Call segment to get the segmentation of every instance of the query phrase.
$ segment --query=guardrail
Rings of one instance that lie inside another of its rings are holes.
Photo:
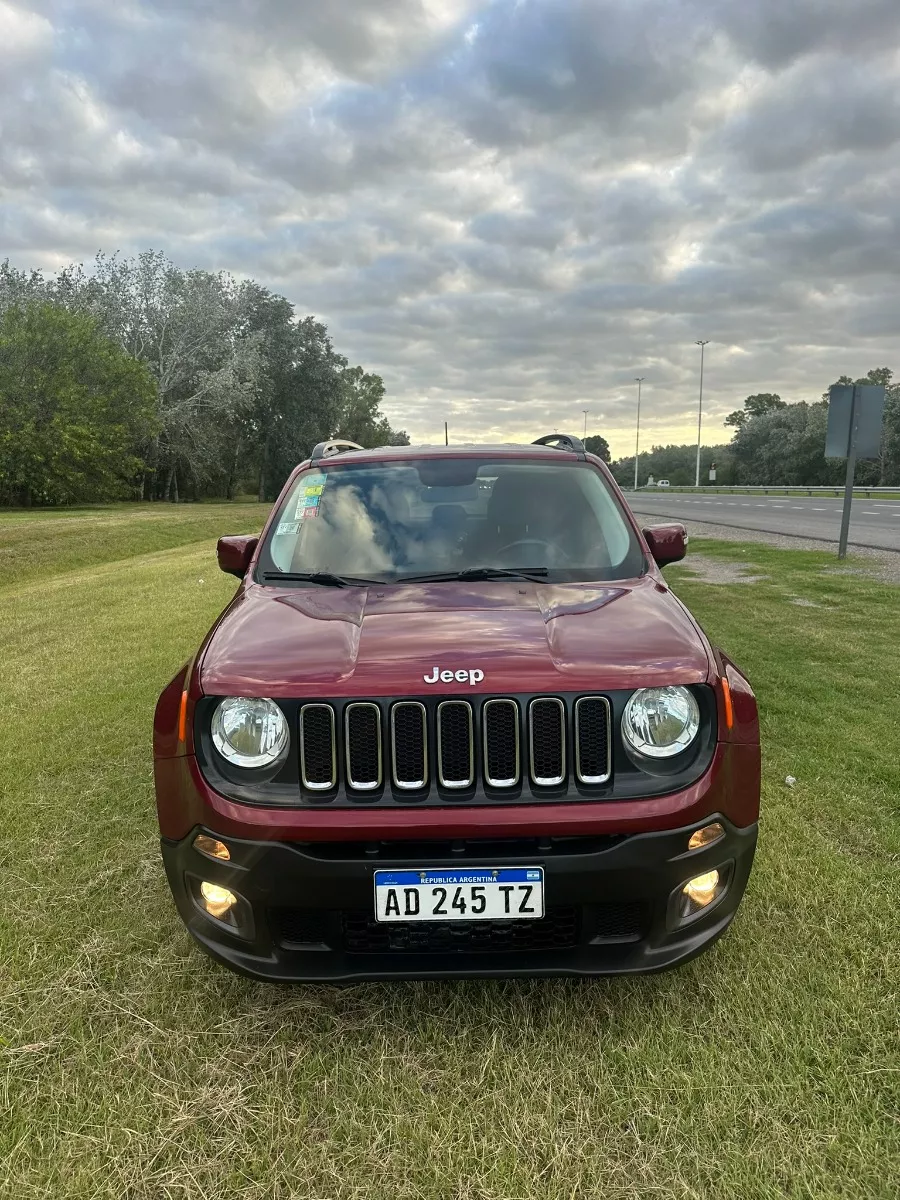
[[[810,486],[796,485],[780,487],[776,486],[752,485],[719,486],[713,485],[678,485],[661,488],[655,485],[644,485],[637,491],[660,495],[689,492],[695,493],[734,494],[823,495],[843,496],[845,489],[843,485],[831,486]],[[852,494],[868,497],[881,494],[895,494],[900,496],[900,486],[888,487],[875,486],[869,487],[854,486]],[[635,492],[633,488],[624,490]]]

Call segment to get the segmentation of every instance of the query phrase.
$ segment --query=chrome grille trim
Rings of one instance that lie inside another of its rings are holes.
[[[436,721],[437,731],[436,741],[438,778],[442,787],[449,789],[462,789],[470,787],[474,782],[474,758],[473,713],[472,706],[467,701],[453,700],[447,700],[438,704]],[[452,779],[446,778],[443,771],[443,754],[442,737],[444,721],[444,714],[454,708],[461,708],[465,710],[467,719],[468,755],[468,773],[466,778]]]
[[[574,722],[575,767],[577,779],[582,783],[588,785],[605,783],[611,778],[612,770],[612,734],[611,707],[607,697],[598,695],[580,697],[575,703]],[[605,773],[598,775],[587,775],[582,772],[581,749],[581,706],[587,702],[600,703],[603,707],[605,714],[606,759]]]
[[[347,705],[344,713],[347,784],[355,790],[362,791],[372,791],[380,787],[383,781],[383,765],[381,711],[377,704],[370,702],[354,702]],[[373,781],[364,780],[360,781],[354,780],[352,776],[352,765],[351,732],[350,723],[353,712],[362,709],[368,709],[373,711],[375,715],[377,755],[377,778]]]
[[[311,791],[323,791],[330,790],[336,786],[337,780],[337,773],[335,727],[335,717],[334,710],[331,705],[324,703],[310,703],[302,706],[300,710],[300,734],[299,738],[300,754],[300,776],[303,787]],[[306,739],[304,727],[304,716],[311,710],[324,710],[328,714],[330,726],[331,748],[331,777],[329,782],[312,782],[308,779],[306,771]]]
[[[428,781],[428,731],[427,712],[423,703],[416,701],[401,701],[394,704],[391,709],[391,743],[392,777],[394,785],[401,790],[417,790],[426,786]],[[402,709],[409,709],[418,710],[421,722],[422,736],[423,760],[421,766],[421,777],[416,780],[402,780],[398,777],[397,768],[398,755],[396,733],[396,713]]]
[[[489,786],[500,788],[508,788],[516,786],[519,782],[521,773],[519,706],[516,701],[511,699],[492,699],[483,704],[481,717],[482,725],[483,759],[485,780]],[[490,747],[489,728],[492,712],[501,711],[501,705],[512,710],[515,734],[514,740],[515,774],[509,778],[493,778],[490,774]]]
[[[529,726],[528,730],[529,742],[529,764],[532,780],[536,786],[554,786],[563,783],[566,778],[566,708],[563,701],[555,697],[536,697],[529,702]],[[534,733],[535,715],[535,709],[537,705],[555,705],[559,715],[560,754],[560,769],[558,774],[553,776],[538,776],[535,771],[535,737]]]

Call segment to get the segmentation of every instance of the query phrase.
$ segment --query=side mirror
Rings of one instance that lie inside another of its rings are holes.
[[[217,544],[217,558],[219,567],[222,571],[243,579],[248,569],[259,540],[257,536],[238,535],[219,537]]]
[[[683,525],[679,523],[670,523],[651,526],[642,531],[655,561],[661,567],[681,560],[685,557],[688,540],[688,536]]]

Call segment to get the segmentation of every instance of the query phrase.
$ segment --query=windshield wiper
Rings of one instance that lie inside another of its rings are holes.
[[[353,586],[383,586],[383,581],[340,575],[329,572],[290,572],[268,571],[263,573],[263,579],[267,582],[300,582],[318,585],[338,587]]]
[[[450,571],[421,575],[397,576],[395,583],[424,583],[448,581],[471,581],[503,579],[512,579],[532,581],[546,577],[550,573],[547,567],[529,567],[512,569],[488,567],[475,567],[456,571]]]

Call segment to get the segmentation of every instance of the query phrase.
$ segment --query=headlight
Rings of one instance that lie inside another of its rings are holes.
[[[680,686],[641,689],[635,692],[626,704],[622,720],[622,732],[625,743],[634,753],[644,758],[663,759],[672,757],[682,752],[692,743],[698,732],[700,724],[700,713],[696,699],[688,689]]]
[[[264,698],[227,698],[218,705],[212,719],[211,733],[215,748],[227,762],[237,767],[249,769],[270,766],[282,756],[288,746],[289,736],[287,723],[281,709],[272,700]]]

